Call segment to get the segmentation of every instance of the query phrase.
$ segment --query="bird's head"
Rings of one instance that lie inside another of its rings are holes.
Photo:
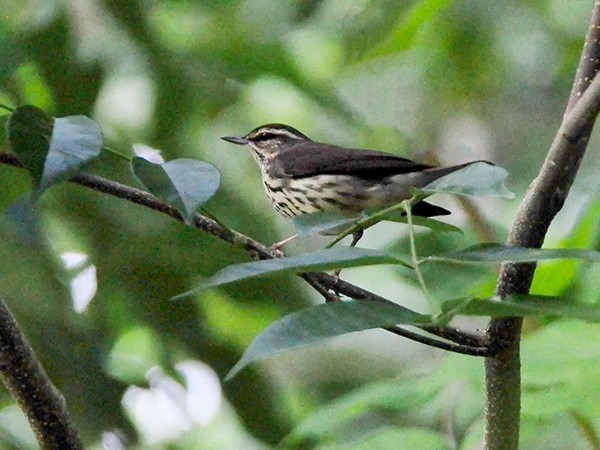
[[[250,147],[256,157],[261,161],[276,155],[281,151],[289,147],[302,142],[311,141],[308,137],[294,128],[287,125],[279,124],[268,124],[256,128],[242,137],[238,137],[226,136],[221,138],[227,141],[239,145],[246,145]]]

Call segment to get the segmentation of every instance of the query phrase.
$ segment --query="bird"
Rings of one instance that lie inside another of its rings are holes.
[[[441,177],[478,162],[491,163],[487,161],[478,160],[447,167],[434,167],[381,151],[349,148],[315,141],[291,126],[278,123],[271,123],[257,127],[242,137],[222,136],[222,140],[249,148],[260,170],[265,191],[274,209],[284,217],[291,218],[320,211],[331,212],[349,216],[357,216],[364,212],[390,207],[412,197],[414,188],[421,188]],[[429,217],[451,214],[449,210],[420,200],[410,211],[416,216]],[[351,247],[355,246],[364,233],[360,230],[354,233]],[[296,236],[293,236],[275,245],[279,247]]]

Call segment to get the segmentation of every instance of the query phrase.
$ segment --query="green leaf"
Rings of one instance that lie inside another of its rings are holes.
[[[220,172],[213,166],[205,162],[184,158],[178,159],[164,163],[153,163],[141,157],[137,157],[132,160],[132,168],[135,175],[148,191],[157,197],[176,208],[182,215],[187,223],[191,223],[198,208],[208,201],[216,192],[220,183]]]
[[[41,191],[52,185],[70,178],[89,162],[100,154],[103,144],[103,139],[100,127],[96,122],[85,116],[79,115],[55,119],[49,151],[44,164],[44,170],[39,189]]]
[[[345,302],[328,303],[315,306],[288,315],[268,327],[255,339],[229,373],[226,378],[230,379],[244,367],[252,362],[283,352],[315,344],[327,339],[349,333],[398,324],[417,324],[430,322],[431,317],[414,312],[397,304],[391,303],[360,301],[343,301]]]
[[[321,211],[312,213],[299,215],[293,219],[294,225],[299,236],[304,236],[320,234],[336,234],[342,231],[351,225],[356,221],[356,217],[349,217],[344,215],[331,212]]]
[[[459,251],[440,255],[430,256],[420,262],[433,261],[439,261],[463,263],[489,263],[512,262],[516,263],[529,262],[566,258],[573,259],[582,259],[592,261],[600,261],[600,252],[592,250],[580,249],[542,249],[508,246],[492,243],[484,243],[475,245]]]
[[[50,116],[40,109],[33,106],[27,105],[16,109],[7,122],[7,131],[12,149],[18,156],[20,160],[30,172],[36,182],[36,197],[49,187],[73,176],[88,162],[99,155],[103,144],[103,140],[100,128],[97,123],[85,116],[72,116],[56,119]]]
[[[415,449],[424,450],[450,450],[456,447],[450,444],[448,438],[441,433],[425,428],[410,427],[396,428],[386,426],[372,432],[360,438],[349,441],[345,440],[339,444],[335,444],[320,446],[318,450],[345,450],[350,448],[354,450],[411,450]]]
[[[413,225],[428,228],[435,232],[440,233],[457,232],[462,233],[461,229],[451,224],[426,217],[416,216],[412,215],[412,221]],[[407,219],[406,214],[404,214],[399,211],[395,211],[385,215],[384,220],[407,224]]]
[[[340,233],[357,221],[360,218],[362,219],[368,215],[377,214],[377,211],[368,211],[366,215],[362,217],[349,217],[341,214],[331,212],[319,211],[314,213],[300,215],[293,219],[296,230],[300,236],[304,236],[320,234],[336,234]],[[440,233],[451,232],[463,232],[457,227],[450,224],[425,217],[413,216],[412,219],[413,225],[424,227]],[[385,215],[381,220],[390,221],[406,224],[407,222],[406,214],[401,211],[394,211]]]
[[[106,371],[113,377],[125,383],[131,384],[144,382],[145,376],[152,367],[157,365],[160,361],[161,344],[160,340],[153,330],[145,327],[138,326],[130,329],[122,333],[114,343],[109,355],[105,362]]]
[[[570,302],[562,298],[546,296],[526,295],[505,296],[502,300],[498,298],[489,298],[485,299],[479,298],[451,300],[443,303],[442,308],[444,315],[455,315],[486,316],[495,317],[526,316],[533,315],[569,317],[594,322],[600,321],[600,307],[596,305]]]
[[[340,433],[342,427],[347,426],[364,415],[385,412],[397,415],[406,412],[411,409],[421,407],[433,399],[446,384],[439,382],[431,383],[428,379],[416,378],[379,382],[366,385],[338,398],[327,404],[322,406],[303,420],[286,438],[283,447],[288,448],[301,448],[304,441],[315,441],[313,440],[325,441]]]
[[[381,264],[401,264],[407,266],[409,265],[401,260],[375,250],[353,247],[338,247],[296,256],[264,260],[227,266],[218,272],[199,288],[177,296],[176,298],[187,295],[196,291],[249,279],[285,273],[305,273],[315,271],[323,271],[332,269]]]
[[[39,185],[44,169],[44,164],[50,148],[50,142],[52,135],[55,119],[40,109],[34,106],[27,105],[17,108],[9,117],[6,126],[8,138],[12,149],[22,163],[30,172]]]
[[[455,194],[477,196],[485,196],[500,197],[510,199],[514,198],[514,193],[508,191],[504,185],[504,181],[507,177],[508,173],[504,168],[484,162],[476,162],[436,180],[419,190],[426,193],[438,193]]]
[[[7,217],[14,223],[18,225],[20,233],[18,237],[31,244],[38,244],[42,243],[40,230],[38,224],[37,210],[35,207],[35,200],[30,196],[24,196],[11,205],[6,212]]]
[[[600,266],[586,266],[584,270],[580,270],[582,261],[570,259],[552,261],[540,266],[536,270],[534,279],[530,291],[551,295],[559,295],[570,287],[582,288],[590,298],[596,298],[600,286],[597,282]],[[556,247],[561,248],[597,248],[598,231],[600,227],[600,201],[596,199],[588,204],[587,208],[582,211],[582,215],[577,218],[577,222],[566,237],[557,242]]]
[[[367,59],[376,58],[392,54],[397,54],[411,47],[422,26],[429,22],[449,5],[453,2],[449,0],[422,0],[418,2],[415,2],[394,28],[394,34],[379,47],[370,52],[363,60]]]
[[[600,390],[600,380],[597,374],[597,369],[600,362],[600,335],[597,324],[571,320],[559,320],[539,328],[533,333],[525,334],[522,347],[523,369],[523,412],[534,417],[538,420],[542,417],[551,417],[557,414],[569,413],[574,411],[596,417],[600,414],[600,404],[597,400],[597,396],[589,394]]]

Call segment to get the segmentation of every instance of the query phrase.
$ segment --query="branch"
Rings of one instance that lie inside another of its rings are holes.
[[[23,334],[20,330],[18,324],[5,303],[0,298],[0,377],[25,414],[42,449],[63,450],[78,450],[83,448],[66,407],[65,400],[49,379]]]
[[[446,350],[474,356],[488,356],[488,350],[483,336],[449,327],[431,326],[422,326],[422,330],[451,342],[440,341],[407,330],[401,327],[389,327],[389,331],[415,341]],[[129,186],[88,173],[80,173],[69,181],[83,186],[118,197],[162,213],[182,222],[184,221],[178,210],[162,202],[149,193]],[[254,257],[260,259],[269,259],[279,257],[278,253],[255,240],[238,232],[227,229],[215,221],[201,214],[196,214],[193,225],[197,228],[229,243],[242,248]],[[326,301],[336,301],[340,299],[330,290],[357,300],[384,302],[391,302],[389,300],[342,280],[322,272],[299,275],[324,297]],[[18,167],[23,167],[17,157],[13,154],[0,152],[0,163],[11,165]]]
[[[599,69],[600,61],[598,61],[600,36],[600,8],[596,0],[593,8],[591,20],[578,67],[576,71],[576,76],[569,100],[566,110],[567,112],[571,110],[591,83]]]
[[[553,219],[563,206],[587,147],[591,131],[600,107],[600,77],[593,77],[600,67],[600,2],[596,1],[577,75],[563,121],[538,175],[532,184],[519,208],[516,219],[508,239],[508,245],[538,248],[542,246],[547,231]],[[522,319],[517,318],[492,319],[487,331],[492,357],[486,358],[486,425],[485,442],[487,450],[512,450],[518,448],[520,411],[520,340]],[[502,264],[495,294],[501,297],[513,294],[528,294],[536,267],[532,264]]]

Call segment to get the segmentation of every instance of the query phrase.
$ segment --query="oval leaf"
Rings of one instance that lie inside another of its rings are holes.
[[[439,193],[456,194],[476,196],[485,196],[500,197],[510,199],[514,198],[514,193],[508,191],[504,185],[504,180],[508,177],[508,172],[502,167],[483,162],[476,162],[440,178],[420,189],[420,191],[427,193]]]
[[[166,163],[153,163],[141,157],[137,157],[132,160],[132,168],[135,175],[148,191],[157,197],[176,208],[182,215],[187,223],[191,223],[197,209],[209,200],[216,192],[220,183],[220,172],[213,166],[205,162],[186,158],[177,159]]]
[[[357,301],[343,301],[345,302],[328,303],[315,306],[288,315],[274,323],[258,335],[226,377],[230,379],[244,367],[250,363],[283,352],[314,344],[333,337],[364,330],[401,324],[418,324],[430,322],[431,316],[422,315],[396,304],[392,303]]]
[[[175,297],[180,298],[205,289],[249,279],[285,273],[293,273],[293,274],[361,266],[381,264],[400,264],[408,266],[408,264],[396,258],[375,250],[352,247],[338,247],[296,256],[263,260],[227,266],[215,274],[205,283],[199,287]]]
[[[319,211],[313,213],[300,215],[293,219],[294,225],[299,236],[305,236],[319,234],[336,234],[343,231],[355,222],[356,218],[346,216],[331,212]]]
[[[29,105],[25,105],[16,109],[9,117],[6,124],[8,138],[12,149],[22,163],[29,171],[35,180],[39,185],[44,169],[44,164],[50,148],[50,143],[55,119],[37,107]]]
[[[357,221],[357,217],[349,217],[341,214],[322,211],[313,213],[300,215],[293,219],[296,230],[299,236],[305,236],[319,234],[338,234],[344,231]],[[426,217],[417,216],[413,216],[412,221],[413,225],[424,227],[439,233],[452,232],[463,232],[459,228],[453,225]],[[407,224],[407,220],[406,215],[400,211],[394,211],[383,216],[381,220]],[[367,214],[377,213],[377,211],[369,211]]]
[[[39,190],[41,191],[52,185],[71,177],[89,162],[100,154],[103,144],[103,139],[100,126],[90,118],[82,115],[55,118],[49,151],[44,164],[44,172],[39,184]]]
[[[77,173],[83,166],[100,153],[103,143],[102,135],[99,125],[92,120],[84,116],[73,116],[55,119],[37,107],[27,105],[18,108],[12,113],[7,122],[7,132],[12,149],[32,175],[37,185],[36,196],[48,187],[71,177]]]
[[[416,226],[428,228],[433,231],[439,233],[446,233],[455,232],[462,233],[461,229],[451,224],[433,219],[428,217],[412,216],[411,220],[413,225]],[[405,214],[401,214],[397,211],[392,214],[386,215],[384,220],[407,224],[408,220]]]
[[[540,249],[501,245],[501,244],[488,243],[486,244],[479,244],[459,251],[441,255],[430,256],[422,261],[440,261],[464,263],[489,263],[512,262],[516,263],[558,259],[582,259],[592,261],[600,261],[600,252],[592,250],[580,249]]]

